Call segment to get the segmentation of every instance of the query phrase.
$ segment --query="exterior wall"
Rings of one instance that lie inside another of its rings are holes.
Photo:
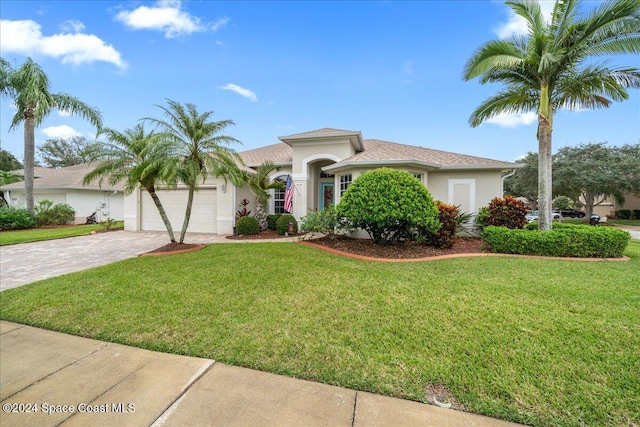
[[[100,222],[110,218],[117,220],[124,220],[124,196],[122,192],[118,192],[97,190],[47,190],[39,191],[35,188],[34,195],[34,204],[36,205],[43,200],[50,200],[56,204],[61,203],[65,203],[71,206],[76,212],[75,223],[80,224],[85,223],[87,217],[97,211],[96,219]],[[13,206],[26,207],[26,192],[18,190],[12,190],[9,195],[8,199]]]
[[[452,199],[451,186],[457,184],[472,183],[475,188],[475,192],[471,195],[473,201],[473,205],[468,213],[475,213],[481,208],[488,205],[491,200],[495,197],[502,197],[502,180],[500,171],[487,171],[478,170],[474,171],[429,171],[427,188],[431,193],[434,199],[449,203],[453,203],[457,200]]]

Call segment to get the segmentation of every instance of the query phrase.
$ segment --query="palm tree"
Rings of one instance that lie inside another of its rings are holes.
[[[142,119],[157,125],[162,131],[162,137],[173,146],[172,156],[177,162],[177,174],[180,180],[188,186],[188,199],[179,243],[183,243],[190,220],[194,193],[197,189],[199,180],[205,181],[208,176],[222,177],[225,181],[230,180],[235,185],[242,185],[245,175],[238,165],[242,163],[239,157],[231,148],[226,146],[230,143],[241,143],[232,137],[220,134],[226,127],[234,124],[232,120],[211,121],[212,112],[199,113],[195,105],[188,103],[184,105],[172,100],[167,99],[168,107],[157,106],[163,110],[166,120],[151,118]]]
[[[485,100],[471,115],[470,124],[474,127],[497,115],[537,111],[538,117],[537,137],[538,141],[539,229],[544,231],[551,229],[552,171],[552,137],[554,112],[561,108],[571,109],[606,108],[613,102],[628,99],[627,88],[640,88],[640,70],[629,67],[612,67],[606,62],[593,61],[598,56],[640,53],[640,0],[617,0],[600,3],[586,18],[578,14],[579,0],[562,0],[555,3],[550,22],[546,23],[537,0],[508,0],[507,4],[528,23],[528,36],[514,36],[508,39],[490,41],[478,48],[464,68],[464,80],[480,77],[480,84],[502,82],[507,86],[496,95]]]
[[[268,161],[261,164],[257,169],[256,173],[247,177],[247,181],[252,191],[256,197],[255,204],[255,213],[254,215],[260,226],[260,231],[265,231],[268,227],[266,215],[264,207],[266,204],[270,196],[268,192],[269,189],[274,189],[285,190],[285,183],[278,181],[269,182],[269,175],[272,171],[276,171],[280,169],[280,166],[276,166],[272,162]]]
[[[0,64],[0,93],[5,94],[12,97],[17,110],[12,120],[9,131],[24,121],[24,157],[25,185],[27,208],[29,212],[33,212],[34,204],[33,194],[34,172],[35,138],[35,130],[54,109],[63,110],[71,114],[79,116],[87,120],[99,130],[102,126],[102,119],[99,112],[78,99],[67,94],[50,92],[50,83],[47,75],[38,64],[28,58],[18,69],[11,69],[10,65],[4,58]]]
[[[134,128],[120,132],[107,127],[100,132],[106,136],[109,143],[103,145],[96,158],[101,160],[98,166],[84,177],[84,183],[87,184],[99,178],[100,186],[105,178],[110,185],[115,185],[120,182],[124,182],[124,190],[126,194],[130,194],[140,186],[146,190],[152,199],[164,223],[172,243],[176,242],[171,224],[163,206],[156,192],[156,185],[161,182],[171,185],[175,182],[175,165],[169,155],[170,147],[160,139],[158,134],[153,132],[146,133],[142,124],[138,124]]]

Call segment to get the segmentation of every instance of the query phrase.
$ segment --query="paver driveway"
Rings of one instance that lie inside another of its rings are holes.
[[[162,246],[169,242],[167,233],[161,232],[142,232],[117,231],[105,233],[38,242],[4,246],[0,247],[0,291],[40,280],[111,263],[123,259],[134,257]],[[229,241],[220,235],[188,233],[185,241],[189,243],[208,243]]]

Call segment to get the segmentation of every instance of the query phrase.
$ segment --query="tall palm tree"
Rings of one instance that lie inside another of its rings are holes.
[[[613,0],[600,3],[586,18],[579,13],[580,0],[562,0],[555,3],[550,22],[545,21],[538,2],[534,0],[510,0],[505,3],[527,21],[528,36],[514,36],[508,39],[489,41],[477,49],[464,67],[464,80],[480,77],[480,84],[499,82],[507,86],[496,95],[487,99],[471,114],[470,123],[473,127],[496,115],[537,111],[538,117],[537,140],[538,138],[539,230],[551,229],[552,173],[552,146],[553,114],[560,108],[574,109],[603,108],[609,107],[613,101],[621,101],[628,98],[627,88],[640,88],[640,70],[629,67],[612,67],[606,61],[597,63],[596,58],[605,55],[640,54],[640,0]]]
[[[241,161],[238,155],[227,145],[240,142],[234,138],[220,134],[226,127],[234,124],[232,120],[211,121],[212,112],[199,113],[195,105],[188,103],[184,105],[172,100],[167,99],[168,107],[158,106],[164,113],[165,119],[147,118],[142,119],[154,123],[161,129],[163,138],[173,146],[173,152],[172,157],[177,160],[177,173],[180,180],[188,186],[188,199],[179,243],[183,243],[190,220],[194,193],[197,189],[200,179],[203,183],[209,175],[224,178],[225,182],[229,179],[235,185],[242,185],[245,175],[238,165]]]
[[[137,124],[134,128],[120,132],[110,128],[105,128],[101,132],[109,142],[103,145],[95,160],[100,160],[99,165],[84,177],[84,183],[87,184],[97,179],[101,185],[105,177],[110,185],[115,185],[120,182],[124,182],[124,190],[128,195],[140,186],[146,190],[152,199],[164,223],[172,243],[176,242],[171,224],[164,208],[156,192],[156,185],[160,183],[175,184],[176,169],[173,160],[169,157],[170,147],[160,139],[158,134],[153,132],[146,133],[142,124]]]
[[[3,59],[0,65],[0,93],[5,94],[12,97],[17,110],[12,120],[9,131],[24,122],[24,157],[25,185],[27,208],[32,213],[34,206],[33,192],[34,174],[35,136],[35,130],[54,109],[62,110],[87,120],[99,130],[102,126],[102,119],[99,111],[91,107],[78,99],[67,94],[50,92],[50,83],[48,77],[41,67],[30,58],[25,61],[18,69],[12,69],[7,61]]]
[[[274,189],[285,190],[285,183],[278,181],[269,182],[269,174],[280,169],[280,166],[276,166],[272,162],[268,161],[261,164],[257,169],[256,173],[247,177],[247,182],[255,196],[255,213],[254,215],[260,226],[260,230],[263,231],[268,228],[268,224],[264,207],[267,203],[269,196],[268,189]]]

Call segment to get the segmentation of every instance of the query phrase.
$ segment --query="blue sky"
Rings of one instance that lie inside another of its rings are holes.
[[[50,78],[53,92],[69,93],[101,111],[106,126],[121,130],[132,127],[143,117],[159,117],[166,98],[195,104],[200,111],[214,111],[214,120],[230,119],[236,123],[225,132],[244,143],[235,147],[239,151],[276,143],[277,137],[327,127],[360,131],[366,137],[504,160],[513,160],[529,151],[537,151],[535,115],[503,117],[471,129],[467,118],[480,102],[495,93],[501,86],[462,81],[462,70],[467,59],[484,42],[523,30],[521,23],[502,2],[486,1],[325,1],[227,1],[1,1],[0,52],[3,57],[18,66],[29,56],[41,65]],[[559,111],[554,120],[554,149],[590,142],[608,141],[612,146],[638,142],[640,135],[640,91],[631,91],[630,99],[605,110]],[[93,139],[96,131],[86,122],[54,111],[36,131],[36,145],[50,138],[80,135]],[[0,137],[2,148],[23,159],[23,128],[8,130],[15,109],[6,97],[0,103]],[[640,58],[628,56],[614,59],[613,63],[640,67]],[[553,2],[543,1],[543,9],[548,11]]]

